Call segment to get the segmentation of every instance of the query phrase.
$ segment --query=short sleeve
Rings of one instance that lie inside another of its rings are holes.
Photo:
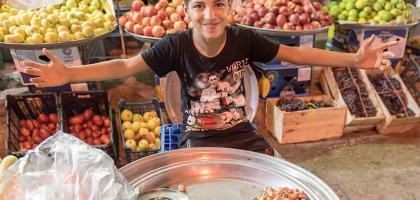
[[[268,63],[269,62],[274,59],[277,54],[279,47],[279,43],[275,42],[264,36],[254,31],[248,30],[249,32],[249,41],[251,41],[251,52],[250,59],[254,62]]]
[[[175,50],[176,48],[173,36],[167,36],[155,43],[153,47],[142,53],[141,54],[142,57],[148,65],[154,72],[156,74],[160,77],[162,77],[172,71],[176,71],[176,66],[175,57],[176,59]]]

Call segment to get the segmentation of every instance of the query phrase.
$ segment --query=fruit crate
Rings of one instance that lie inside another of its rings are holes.
[[[381,97],[379,92],[375,89],[373,93],[376,95],[380,106],[386,119],[382,121],[376,126],[376,130],[381,134],[403,134],[413,129],[420,121],[420,109],[400,77],[394,70],[392,70],[387,73],[388,77],[387,82],[391,83],[390,77],[394,78],[400,85],[402,94],[405,98],[398,97],[396,101],[399,101],[403,109],[407,114],[409,109],[413,112],[413,116],[398,117],[394,115],[392,115],[390,111],[387,107],[384,100]],[[383,75],[386,73],[376,70],[370,70],[368,71],[364,70],[360,70],[363,75],[369,78],[370,87],[375,88],[371,80],[369,77],[375,75]],[[391,91],[399,93],[395,87],[396,86],[392,86]]]
[[[336,78],[332,69],[328,67],[329,68],[324,68],[321,74],[321,82],[324,86],[328,92],[327,92],[330,97],[336,100],[338,104],[347,107],[346,112],[346,119],[345,124],[344,133],[350,133],[358,131],[373,129],[378,124],[383,121],[385,117],[383,112],[379,104],[379,101],[374,93],[374,88],[372,88],[367,77],[362,73],[358,70],[356,70],[359,76],[367,91],[367,96],[370,101],[373,108],[375,108],[376,112],[375,116],[365,117],[367,116],[359,117],[351,113],[349,107],[346,102],[343,95],[342,90],[354,88],[356,90],[360,91],[360,86],[356,82],[356,78],[351,77],[354,82],[354,86],[347,88],[340,88]],[[363,98],[360,94],[356,100],[356,101],[360,102],[361,108],[363,112],[366,106],[362,100]],[[345,70],[349,71],[349,68],[342,68],[338,69],[333,70]]]
[[[307,96],[288,98],[272,98],[267,100],[266,105],[266,118],[265,123],[268,130],[270,131],[280,144],[284,144],[305,142],[321,140],[325,139],[340,138],[343,134],[346,110],[346,106],[340,105],[329,97],[324,95],[322,96]],[[282,111],[276,104],[282,99],[296,99],[304,102],[317,101],[327,102],[331,103],[334,107],[326,107],[315,109],[304,110],[289,112]]]
[[[59,115],[59,111],[57,99],[56,95],[52,93],[43,93],[41,94],[9,95],[6,96],[5,107],[6,105],[6,132],[7,136],[6,141],[6,145],[7,153],[14,155],[18,157],[22,157],[27,151],[21,151],[19,141],[20,143],[20,137],[22,134],[19,128],[19,120],[38,119],[40,113],[48,114],[55,113]],[[58,120],[58,128],[62,130],[62,126],[59,117]]]
[[[93,111],[93,115],[97,114],[98,115],[107,117],[110,121],[109,131],[110,137],[110,144],[91,145],[94,147],[102,150],[112,157],[115,161],[118,159],[117,148],[118,141],[116,137],[116,130],[114,120],[113,121],[114,116],[111,108],[109,102],[109,98],[106,92],[102,91],[82,91],[77,92],[66,92],[60,93],[59,98],[59,103],[61,107],[60,118],[62,122],[63,126],[63,131],[70,134],[70,118],[83,113],[86,109],[90,109]],[[89,143],[86,139],[90,137],[86,137],[85,142]],[[81,128],[85,130],[86,126]],[[92,133],[92,141],[94,137]],[[73,133],[75,136],[77,134]]]
[[[160,152],[164,152],[177,149],[179,148],[179,138],[181,131],[181,124],[166,124],[162,126],[161,127],[161,132],[160,130],[161,136],[160,135],[161,141],[161,145]]]
[[[143,115],[145,112],[156,111],[161,121],[160,125],[162,126],[164,124],[162,112],[160,107],[160,103],[159,99],[155,98],[150,102],[128,102],[123,99],[122,98],[119,102],[118,120],[119,120],[120,131],[124,147],[126,155],[127,162],[129,163],[141,158],[158,153],[161,149],[160,148],[152,150],[144,150],[146,151],[137,150],[133,151],[132,149],[126,147],[126,141],[124,135],[124,131],[122,123],[121,114],[122,111],[126,109],[130,110],[133,113],[137,113]]]

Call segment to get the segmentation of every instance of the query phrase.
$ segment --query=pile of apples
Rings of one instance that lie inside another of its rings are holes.
[[[1,6],[0,19],[0,42],[13,43],[28,43],[32,44],[51,43],[66,42],[80,40],[105,34],[112,30],[116,25],[116,16],[112,13],[104,13],[101,0],[64,0],[64,3],[59,5],[51,5],[47,7],[38,9],[18,10],[6,4]]]
[[[299,31],[304,30],[318,29],[322,27],[327,26],[333,23],[333,17],[321,9],[321,4],[318,2],[312,2],[309,0],[247,0],[243,2],[243,7],[236,9],[236,14],[233,19],[238,23],[255,27],[268,29],[291,30]]]
[[[396,21],[398,23],[411,23],[415,21],[413,13],[414,6],[413,5],[402,0],[379,0],[375,1],[359,0],[344,0],[340,2],[334,1],[323,7],[323,9],[327,11],[337,19],[347,21],[351,21],[360,23],[383,24],[388,23],[392,21]]]
[[[82,140],[88,144],[93,146],[100,145],[106,145],[110,144],[111,121],[107,116],[103,116],[96,114],[90,109],[86,109],[83,113],[72,117],[69,120],[70,127],[69,128],[72,135]]]
[[[170,3],[166,0],[160,0],[154,5],[144,5],[143,1],[138,0],[134,0],[131,5],[131,10],[127,12],[122,16],[118,20],[118,24],[128,31],[136,34],[145,36],[161,38],[167,34],[173,33],[186,30],[189,27],[193,27],[190,18],[185,14],[184,9],[184,5],[182,4],[182,0],[174,0]]]
[[[133,112],[127,109],[126,109],[121,112],[122,128],[124,131],[125,147],[134,151],[140,151],[155,150],[160,149],[160,127],[161,121],[156,111],[152,111],[143,113],[143,115],[136,113],[133,114]]]
[[[19,127],[20,135],[19,139],[20,147],[20,151],[26,151],[35,148],[39,144],[52,135],[56,133],[59,129],[58,122],[58,117],[56,113],[47,114],[43,113],[40,113],[37,119],[19,120]]]

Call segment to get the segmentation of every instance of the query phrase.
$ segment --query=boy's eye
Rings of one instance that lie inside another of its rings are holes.
[[[218,3],[217,2],[216,7],[224,7],[226,5],[223,3]]]
[[[199,4],[197,4],[192,7],[195,9],[200,9],[204,8],[204,6]]]

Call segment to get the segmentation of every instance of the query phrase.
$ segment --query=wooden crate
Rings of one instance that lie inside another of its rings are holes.
[[[379,102],[380,107],[381,107],[385,117],[385,120],[381,121],[376,127],[376,130],[381,134],[401,134],[409,131],[415,127],[420,121],[420,109],[416,102],[401,79],[399,75],[394,71],[390,71],[390,75],[395,78],[400,82],[402,89],[407,101],[407,108],[410,108],[415,114],[415,116],[402,118],[398,118],[394,116],[392,116],[384,104],[376,90],[373,92],[377,98]],[[368,78],[367,73],[374,73],[374,71],[367,72],[364,70],[360,70],[363,76]],[[372,84],[369,80],[369,84],[372,89],[374,89]]]
[[[286,112],[282,111],[276,106],[279,98],[267,99],[266,104],[266,119],[265,123],[268,130],[277,138],[278,142],[282,144],[293,143],[322,140],[323,139],[336,138],[341,137],[343,133],[346,108],[345,106],[339,106],[334,102],[334,107],[316,109],[291,112]],[[319,101],[332,101],[328,96],[305,96],[303,97],[294,97],[300,100],[307,102],[312,100]]]
[[[369,92],[369,98],[377,111],[376,116],[372,117],[357,117],[351,114],[350,110],[347,108],[345,124],[344,133],[348,133],[375,128],[377,124],[378,124],[385,119],[385,116],[380,105],[379,101],[377,97],[374,93],[374,88],[370,83],[366,75],[364,75],[359,69],[358,72],[362,80],[365,84],[367,90],[373,92]],[[331,68],[324,68],[323,72],[321,75],[321,83],[324,82],[323,85],[324,88],[329,88],[329,90],[325,93],[331,95],[332,98],[337,101],[338,105],[343,106],[347,106],[341,93],[338,85],[335,79],[333,72]]]

